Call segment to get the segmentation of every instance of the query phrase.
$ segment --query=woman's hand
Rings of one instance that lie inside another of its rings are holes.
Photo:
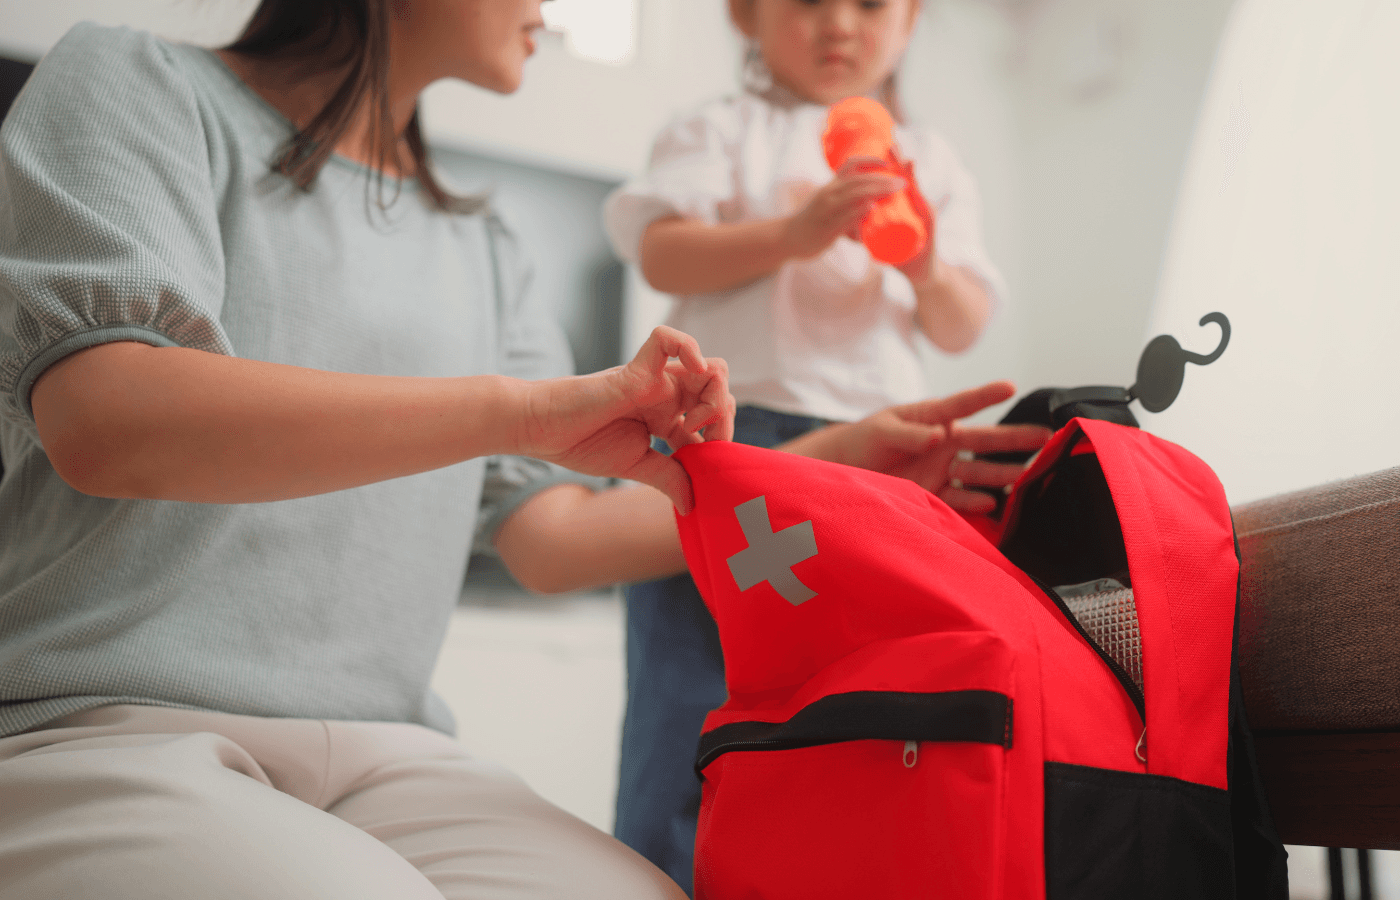
[[[987,512],[995,507],[994,499],[981,491],[967,490],[967,486],[1001,488],[1015,481],[1025,466],[962,458],[965,453],[1038,450],[1052,433],[1043,427],[1024,425],[967,426],[956,421],[1014,396],[1014,385],[1002,380],[943,398],[890,407],[857,422],[831,426],[800,438],[782,448],[788,451],[907,478],[935,493],[953,508],[966,512]]]
[[[655,329],[634,359],[625,365],[587,376],[528,383],[517,453],[551,461],[582,473],[625,478],[650,485],[665,493],[683,515],[694,505],[689,479],[681,465],[651,448],[651,435],[659,436],[675,447],[707,440],[732,439],[735,402],[728,390],[727,366],[721,358],[704,359],[694,338],[663,325]]]
[[[884,164],[880,160],[853,156],[840,169],[833,180],[815,192],[801,210],[787,219],[784,231],[788,252],[791,257],[803,259],[814,257],[825,251],[839,236],[846,235],[858,241],[860,224],[879,200],[903,188],[905,183],[902,179],[873,169],[880,169]]]

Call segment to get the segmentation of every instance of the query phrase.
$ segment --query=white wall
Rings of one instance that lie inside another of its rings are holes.
[[[424,121],[432,139],[479,151],[506,154],[616,180],[643,166],[654,134],[677,112],[736,87],[739,67],[739,43],[731,35],[724,4],[715,0],[646,0],[640,4],[639,51],[635,61],[621,67],[588,61],[569,55],[558,36],[545,34],[527,68],[524,84],[517,93],[506,98],[459,82],[443,82],[429,89],[424,100]]]
[[[0,0],[0,53],[18,58],[37,59],[76,22],[87,20],[109,25],[126,25],[176,39],[208,44],[226,43],[233,38],[256,4],[256,0]]]
[[[1362,0],[1241,0],[1194,143],[1153,326],[1186,339],[1202,333],[1194,324],[1203,312],[1219,308],[1232,318],[1235,335],[1223,358],[1205,370],[1189,367],[1182,401],[1144,424],[1194,451],[1216,469],[1233,503],[1400,465],[1400,353],[1395,352],[1400,325],[1400,120],[1400,59],[1393,40],[1400,31],[1400,5]]]
[[[1051,384],[1111,383],[1131,381],[1190,128],[1228,0],[930,0],[904,66],[904,94],[912,117],[948,136],[978,180],[983,194],[987,243],[1011,288],[983,342],[962,357],[926,353],[932,383],[940,392],[1010,375],[1025,389]],[[435,142],[613,181],[641,168],[654,132],[676,112],[736,87],[740,48],[721,0],[642,0],[638,58],[616,67],[575,58],[554,35],[544,37],[518,94],[505,98],[463,84],[443,83],[430,89],[423,103],[428,132]],[[216,42],[230,37],[255,0],[0,0],[0,51],[37,56],[77,18],[122,22],[183,39]],[[623,345],[633,347],[665,311],[666,301],[638,288]]]
[[[1027,367],[1036,385],[1131,384],[1135,373],[1179,177],[1201,97],[1230,0],[1046,0],[1035,5],[1019,21],[1022,42],[1016,80],[1024,186],[1018,217],[1024,254],[1019,302],[1025,306],[1031,339]]]

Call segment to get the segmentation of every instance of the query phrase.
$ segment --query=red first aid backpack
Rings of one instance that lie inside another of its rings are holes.
[[[701,443],[677,451],[695,486],[696,509],[678,521],[689,568],[719,626],[729,698],[706,722],[696,765],[703,781],[695,871],[696,900],[840,897],[1079,900],[1286,897],[1284,856],[1265,811],[1231,665],[1238,566],[1229,511],[1221,485],[1205,464],[1178,446],[1121,424],[1077,418],[1059,431],[1017,483],[998,522],[978,528],[911,481],[733,443]]]

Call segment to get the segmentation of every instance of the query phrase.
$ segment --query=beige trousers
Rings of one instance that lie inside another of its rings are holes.
[[[0,900],[204,900],[396,900],[582,898],[685,898],[672,881],[626,846],[538,797],[520,779],[498,765],[472,759],[454,740],[416,725],[263,718],[120,704],[73,715],[38,730],[0,740]]]

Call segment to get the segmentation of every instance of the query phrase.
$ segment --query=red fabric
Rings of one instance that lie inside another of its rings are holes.
[[[1011,749],[989,744],[922,742],[915,767],[905,768],[899,741],[858,740],[794,749],[724,753],[707,765],[697,847],[696,898],[927,895],[930,884],[949,897],[1022,898],[1044,897],[1043,766],[1049,760],[1134,772],[1149,771],[1223,787],[1234,569],[1227,507],[1211,472],[1190,454],[1140,431],[1085,421],[1083,447],[1099,454],[1121,520],[1139,602],[1149,726],[1147,766],[1133,754],[1144,725],[1122,685],[1048,597],[987,540],[998,532],[986,519],[976,527],[913,482],[737,443],[706,442],[677,451],[694,484],[696,509],[677,520],[690,569],[719,626],[730,699],[707,719],[706,732],[734,722],[784,722],[819,698],[851,691],[996,691],[1013,701]],[[772,532],[810,521],[817,552],[790,570],[815,595],[795,606],[766,581],[741,591],[728,561],[749,546],[734,508],[764,496]],[[1018,488],[1048,467],[1082,425],[1079,419],[1055,436]]]

